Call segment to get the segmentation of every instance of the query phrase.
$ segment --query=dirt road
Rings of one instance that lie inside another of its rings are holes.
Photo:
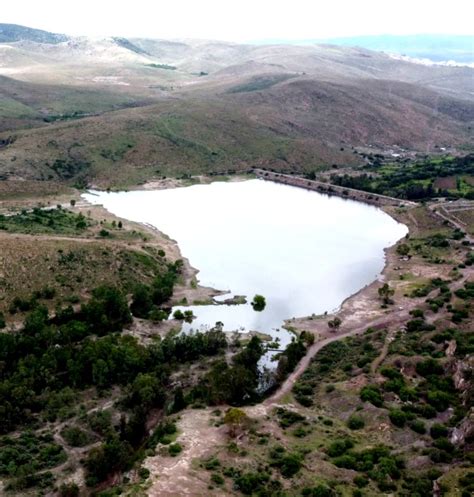
[[[394,327],[395,325],[405,323],[410,317],[410,311],[418,307],[420,303],[415,300],[410,306],[405,305],[405,309],[394,310],[388,315],[377,318],[366,322],[362,325],[350,327],[346,330],[324,339],[313,344],[294,370],[274,394],[266,399],[262,404],[266,406],[272,406],[279,403],[283,397],[291,391],[295,383],[307,368],[310,363],[312,358],[324,347],[330,343],[365,332],[369,328],[375,328]],[[466,281],[472,280],[474,276],[474,269],[471,267],[466,269],[462,277],[451,284],[451,290],[456,290],[462,287]],[[427,322],[432,323],[435,319],[441,317],[437,314],[427,317]],[[427,297],[434,296],[436,289]]]

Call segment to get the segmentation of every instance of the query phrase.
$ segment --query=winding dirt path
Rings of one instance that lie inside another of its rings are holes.
[[[306,369],[315,355],[324,347],[330,343],[365,332],[369,328],[373,328],[377,329],[394,326],[403,323],[410,318],[410,311],[420,306],[419,302],[415,301],[402,309],[394,310],[389,314],[366,322],[362,325],[351,327],[345,331],[334,335],[319,341],[314,344],[309,348],[307,353],[300,361],[295,369],[282,384],[277,391],[263,402],[264,407],[273,406],[279,403],[284,396],[290,392],[296,382]],[[451,290],[456,290],[462,287],[466,281],[471,280],[474,275],[474,269],[470,267],[465,270],[462,277],[450,285]],[[441,317],[437,313],[426,317],[427,322],[431,323]],[[387,340],[385,346],[388,352],[389,341]],[[435,290],[429,296],[434,296]]]
[[[387,326],[392,326],[405,321],[409,316],[409,308],[404,310],[394,311],[390,316],[386,316],[370,321],[359,327],[351,328],[345,332],[333,335],[314,344],[310,347],[307,353],[299,363],[295,369],[288,377],[275,393],[264,401],[262,405],[269,406],[273,406],[279,403],[284,396],[290,392],[296,382],[309,365],[312,359],[322,348],[331,343],[339,340],[365,332],[369,328],[381,328]]]

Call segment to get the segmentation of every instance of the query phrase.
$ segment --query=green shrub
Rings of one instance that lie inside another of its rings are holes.
[[[298,422],[305,420],[305,417],[298,413],[293,411],[282,408],[278,408],[276,412],[279,419],[279,423],[281,427],[286,428]]]
[[[72,447],[83,447],[89,445],[94,439],[88,433],[81,429],[75,426],[65,426],[61,431],[61,435],[68,444]]]
[[[383,403],[383,397],[381,392],[379,388],[375,385],[367,385],[362,388],[360,392],[360,399],[365,402],[366,401],[371,403],[377,407],[382,407]]]
[[[150,475],[150,471],[149,469],[144,467],[140,467],[139,471],[138,469],[138,473],[139,477],[143,480],[146,480]]]
[[[251,304],[254,310],[258,312],[262,311],[265,309],[266,305],[266,300],[264,296],[257,294],[256,294],[253,299],[252,303]]]
[[[453,444],[445,437],[440,437],[435,440],[433,444],[437,449],[450,453],[454,452],[455,448]]]
[[[211,476],[211,481],[216,484],[219,485],[223,485],[225,482],[224,478],[220,475],[217,473],[213,473]]]
[[[306,488],[302,490],[302,496],[305,497],[334,497],[338,495],[334,490],[327,486],[322,484],[320,484],[315,487],[311,488]]]
[[[358,476],[355,476],[353,481],[356,486],[360,488],[367,486],[369,484],[369,480],[364,476],[360,475],[356,475]]]
[[[422,420],[414,420],[409,423],[409,427],[414,431],[417,433],[422,434],[426,433],[426,427]]]
[[[214,470],[221,466],[220,462],[217,458],[213,457],[203,463],[204,468],[207,470]]]
[[[405,424],[407,419],[407,415],[403,411],[396,409],[391,409],[389,413],[389,418],[390,420],[395,426],[399,427],[403,427]]]
[[[111,411],[107,410],[97,410],[88,415],[87,420],[90,428],[95,432],[102,435],[106,434],[112,426],[112,418]]]
[[[170,456],[174,457],[181,453],[183,449],[181,445],[178,443],[174,443],[168,446],[168,452]]]
[[[432,358],[429,358],[416,364],[416,372],[420,375],[426,377],[433,375],[440,375],[444,373],[444,370],[441,364],[436,360]]]
[[[174,319],[180,320],[184,320],[185,317],[183,312],[179,309],[177,309],[173,314]]]
[[[347,425],[349,429],[353,430],[357,430],[362,428],[365,426],[365,422],[363,418],[360,416],[356,415],[352,415],[348,420]]]
[[[269,482],[270,478],[268,474],[264,472],[260,472],[256,473],[250,472],[252,473],[246,473],[239,476],[234,480],[236,486],[243,494],[247,495],[251,495],[258,492],[262,488]]]
[[[448,429],[444,424],[436,423],[435,422],[430,429],[430,434],[433,439],[437,439],[442,437],[446,437],[448,434]]]
[[[290,478],[296,474],[302,466],[302,459],[300,455],[296,454],[289,454],[282,457],[278,464],[279,469],[281,474],[286,478]]]
[[[301,438],[306,436],[308,433],[309,432],[302,427],[300,426],[296,428],[292,433],[295,437]]]
[[[354,446],[353,442],[349,438],[336,440],[330,444],[327,450],[327,454],[331,457],[335,457],[340,456],[346,453],[350,449]]]
[[[337,457],[333,460],[334,465],[340,468],[349,469],[356,469],[357,465],[357,460],[355,456],[351,454],[346,454],[341,456]]]
[[[282,446],[274,446],[270,451],[270,462],[271,466],[279,468],[281,474],[286,478],[290,478],[299,471],[302,465],[303,458],[301,454],[293,453],[287,453]]]

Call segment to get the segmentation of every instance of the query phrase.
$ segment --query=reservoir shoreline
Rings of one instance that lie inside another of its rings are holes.
[[[344,299],[331,314],[316,317],[306,316],[301,316],[294,318],[290,315],[284,322],[284,327],[292,331],[298,332],[303,330],[312,331],[317,335],[326,336],[327,332],[322,332],[320,323],[333,316],[338,316],[345,322],[349,314],[359,315],[361,309],[367,310],[368,303],[373,309],[374,296],[381,281],[386,281],[388,273],[392,271],[396,258],[394,250],[396,243],[384,248],[384,265],[377,278]],[[191,284],[200,270],[192,266],[188,259],[182,257],[180,244],[163,233],[159,228],[147,222],[136,222],[141,226],[145,227],[148,232],[159,238],[166,238],[174,247],[172,258],[182,258],[185,263],[185,276],[183,284],[179,286],[172,300],[172,305],[198,305],[198,301],[210,304],[214,296],[229,293],[225,290],[207,287],[195,283],[193,289]],[[407,219],[396,214],[399,209],[378,207],[397,221],[407,225]],[[178,182],[163,184],[159,186],[154,181],[153,186],[159,189],[172,189],[187,185],[182,185]],[[233,177],[232,181],[242,181],[249,178],[243,177]],[[139,191],[144,189],[149,191],[148,187],[135,189]],[[375,295],[376,306],[380,306]],[[341,330],[346,327],[343,323]],[[367,320],[367,313],[364,318]]]

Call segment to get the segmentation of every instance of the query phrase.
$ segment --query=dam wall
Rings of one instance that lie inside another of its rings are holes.
[[[254,169],[253,172],[258,178],[307,189],[316,191],[325,194],[338,196],[342,198],[354,200],[377,206],[384,206],[411,207],[416,205],[415,203],[407,200],[394,198],[387,196],[344,187],[315,180],[311,180],[296,176],[278,173],[260,169]]]

